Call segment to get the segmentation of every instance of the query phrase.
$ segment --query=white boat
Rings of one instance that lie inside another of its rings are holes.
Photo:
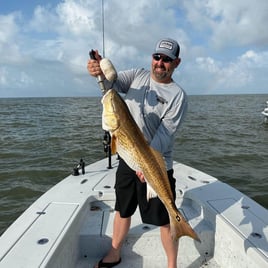
[[[268,101],[265,103],[267,103],[267,107],[265,108],[264,109],[261,113],[264,115],[266,120],[268,119]]]
[[[39,267],[56,268],[78,268],[91,267],[103,257],[109,248],[111,240],[114,212],[114,206],[115,196],[113,187],[117,163],[117,159],[113,156],[111,169],[107,169],[107,158],[85,167],[85,173],[78,176],[70,175],[49,190],[30,206],[0,237],[0,267],[33,268]],[[179,245],[178,267],[182,268],[187,267],[195,268],[200,267],[231,267],[240,268],[268,267],[268,213],[266,209],[239,191],[209,175],[180,163],[174,162],[174,174],[177,181],[176,189],[177,193],[176,203],[180,210],[201,239],[201,244],[188,237],[181,237]],[[122,254],[122,263],[116,267],[150,268],[166,267],[166,258],[160,241],[159,228],[151,225],[141,223],[138,211],[133,217],[130,231],[124,243]]]

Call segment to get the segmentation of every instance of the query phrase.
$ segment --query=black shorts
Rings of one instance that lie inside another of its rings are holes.
[[[150,199],[148,202],[146,196],[147,190],[146,183],[142,183],[136,175],[136,172],[129,168],[129,166],[120,158],[118,168],[116,174],[115,190],[116,196],[115,210],[119,212],[121,217],[125,218],[129,217],[133,215],[138,205],[139,205],[140,212],[143,223],[152,224],[157,226],[161,226],[169,224],[169,218],[168,213],[165,207],[161,201],[158,197]],[[172,191],[174,196],[174,201],[176,197],[175,186],[176,181],[173,177],[173,169],[168,171],[167,171]]]

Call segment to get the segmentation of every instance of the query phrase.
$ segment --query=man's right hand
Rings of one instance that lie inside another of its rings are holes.
[[[98,50],[96,50],[95,53],[95,58],[97,59],[89,59],[88,62],[87,67],[89,74],[95,77],[99,76],[99,75],[103,76],[103,73],[100,67],[100,64],[99,63],[102,58],[98,53]]]

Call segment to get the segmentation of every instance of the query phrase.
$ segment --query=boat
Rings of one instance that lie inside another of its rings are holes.
[[[0,237],[0,267],[33,268],[39,267],[54,268],[76,268],[93,267],[108,251],[111,241],[114,213],[115,194],[114,189],[114,181],[118,160],[116,156],[112,156],[107,163],[107,158],[85,166],[78,170],[61,181],[46,192],[29,207]],[[174,161],[174,176],[177,180],[176,187],[176,204],[182,214],[199,236],[201,243],[185,236],[180,238],[179,245],[178,267],[183,268],[211,267],[238,268],[268,267],[268,213],[266,209],[244,194],[227,184],[203,172],[181,163]],[[137,268],[166,267],[166,257],[160,239],[159,228],[152,225],[142,224],[138,210],[133,216],[130,231],[124,242],[122,253],[122,261],[117,267]]]
[[[266,101],[267,107],[265,108],[264,109],[261,113],[264,115],[266,122],[268,119],[268,101]]]

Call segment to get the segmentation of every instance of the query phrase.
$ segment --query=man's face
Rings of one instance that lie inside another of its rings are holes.
[[[175,69],[179,65],[180,61],[180,58],[177,58],[173,60],[167,56],[163,54],[153,54],[152,57],[152,65],[151,63],[152,76],[155,81],[162,83],[170,83],[172,80],[172,75]]]

